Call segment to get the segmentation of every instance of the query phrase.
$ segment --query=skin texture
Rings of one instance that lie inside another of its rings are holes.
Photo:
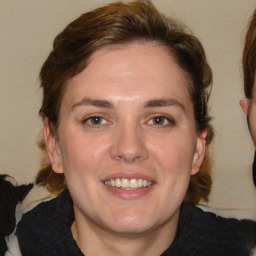
[[[254,85],[252,93],[252,99],[243,98],[240,102],[240,105],[243,111],[247,117],[248,119],[248,124],[250,132],[255,148],[256,148],[256,89],[255,82],[254,80]]]
[[[164,47],[151,43],[133,43],[127,46],[101,49],[94,53],[89,64],[84,70],[69,81],[60,110],[60,121],[58,129],[58,136],[54,136],[50,131],[47,118],[44,119],[44,135],[50,161],[55,172],[65,174],[68,187],[74,202],[75,221],[72,226],[72,233],[83,253],[88,255],[122,255],[159,255],[170,245],[174,238],[177,227],[180,206],[185,195],[190,180],[190,176],[197,173],[204,157],[206,132],[197,133],[195,129],[193,106],[188,93],[185,76],[183,72]],[[114,189],[103,182],[112,178],[141,178],[151,181],[153,185],[147,188],[132,190]]]

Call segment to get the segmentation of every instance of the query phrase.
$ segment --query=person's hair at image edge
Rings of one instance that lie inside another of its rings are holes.
[[[255,10],[249,22],[249,24],[245,39],[245,42],[243,54],[243,64],[244,84],[244,91],[246,98],[251,99],[252,97],[252,91],[254,83],[255,78],[256,62],[256,10]]]
[[[43,89],[43,100],[40,114],[42,118],[47,117],[51,126],[52,132],[56,134],[58,126],[60,107],[65,90],[66,85],[68,80],[82,71],[88,64],[93,53],[102,48],[109,46],[113,47],[124,46],[136,42],[142,43],[147,42],[155,42],[165,47],[170,54],[175,60],[179,67],[183,70],[188,82],[188,89],[194,108],[195,128],[198,133],[206,129],[208,132],[206,139],[207,146],[211,141],[214,133],[210,123],[210,118],[208,112],[208,99],[210,94],[212,81],[212,75],[211,70],[207,62],[203,48],[199,40],[186,31],[185,27],[159,13],[152,3],[146,0],[137,0],[139,1],[121,2],[116,2],[86,13],[82,15],[71,23],[55,38],[52,51],[43,65],[40,74],[41,86]],[[192,176],[186,196],[184,200],[196,205],[200,200],[208,201],[212,181],[211,176],[211,163],[207,147],[205,159],[198,174]],[[44,152],[44,157],[42,161],[41,168],[36,178],[37,183],[47,187],[49,191],[57,194],[66,188],[64,175],[54,173],[47,159],[44,141],[40,140],[39,145]]]
[[[243,53],[243,64],[244,86],[244,91],[246,98],[251,99],[253,95],[252,94],[255,79],[256,63],[256,9],[255,9],[249,21],[245,41]],[[255,152],[253,164],[253,180],[255,187],[256,185],[256,150]],[[250,126],[248,118],[247,121],[250,131]]]

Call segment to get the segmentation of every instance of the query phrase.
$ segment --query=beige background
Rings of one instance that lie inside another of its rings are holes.
[[[239,99],[243,96],[242,87],[241,56],[245,29],[248,19],[256,5],[256,0],[153,0],[156,6],[164,13],[181,20],[191,28],[195,35],[199,37],[205,48],[214,76],[214,83],[211,101],[211,112],[214,117],[213,122],[216,133],[215,140],[211,148],[214,156],[214,165],[213,172],[214,184],[210,202],[210,206],[217,208],[230,209],[244,209],[256,214],[256,191],[253,187],[250,168],[253,156],[253,148],[246,126],[246,120],[239,107]],[[95,0],[0,0],[0,140],[0,173],[7,173],[15,177],[17,181],[21,183],[33,180],[38,169],[40,157],[40,153],[36,145],[37,137],[41,129],[41,121],[37,114],[41,101],[41,93],[39,89],[38,73],[43,62],[51,49],[52,42],[56,34],[81,13],[111,1]]]

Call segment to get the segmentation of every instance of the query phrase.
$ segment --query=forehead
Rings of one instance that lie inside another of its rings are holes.
[[[171,96],[182,98],[188,98],[187,80],[185,73],[176,63],[173,57],[166,47],[160,45],[152,42],[148,43],[134,43],[124,46],[106,47],[95,52],[91,57],[86,68],[80,73],[72,78],[68,83],[67,89],[65,94],[75,98],[84,97],[107,98],[115,95],[115,100],[118,100],[118,95],[122,99],[125,97],[135,99],[142,96],[142,93],[146,93],[145,97],[149,97],[154,98],[154,96],[164,97],[167,92]]]

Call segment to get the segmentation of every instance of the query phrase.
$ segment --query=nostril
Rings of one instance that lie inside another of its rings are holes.
[[[146,149],[147,148],[139,148],[141,149],[128,150],[114,149],[111,154],[113,159],[117,160],[121,160],[130,163],[137,161],[139,161],[147,158],[148,157],[148,153]]]

